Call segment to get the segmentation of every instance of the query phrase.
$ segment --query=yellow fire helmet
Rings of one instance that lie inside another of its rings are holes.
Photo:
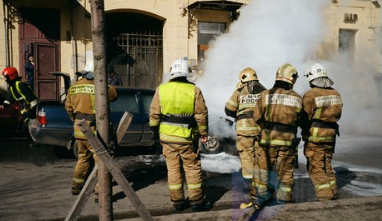
[[[296,68],[290,64],[288,63],[285,64],[278,68],[276,75],[276,81],[283,81],[291,84],[294,85],[298,77],[298,73]]]
[[[255,80],[259,80],[258,79],[256,71],[251,68],[247,67],[248,68],[243,69],[240,74],[239,77],[239,78],[242,84],[243,83],[244,83]]]

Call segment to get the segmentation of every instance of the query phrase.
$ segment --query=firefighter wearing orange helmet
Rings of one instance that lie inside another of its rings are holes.
[[[245,185],[244,190],[249,193],[251,183],[252,181],[255,164],[255,149],[258,145],[258,139],[260,136],[260,126],[253,121],[253,111],[261,92],[266,89],[259,81],[256,71],[248,67],[241,71],[239,77],[240,81],[238,84],[236,89],[225,106],[225,111],[226,115],[234,118],[236,122],[236,145],[239,155],[241,163],[241,172]]]
[[[81,120],[85,119],[95,133],[95,119],[96,121],[95,112],[95,103],[96,101],[94,83],[93,65],[89,63],[84,70],[76,73],[77,75],[81,75],[82,78],[71,86],[68,91],[67,97],[65,103],[65,108],[70,118],[74,123],[74,135],[78,148],[77,152],[78,158],[73,175],[71,191],[73,195],[78,195],[80,192],[86,180],[92,169],[93,161],[97,164],[98,157],[95,151],[86,138],[78,126],[78,124]],[[117,94],[116,89],[112,86],[108,84],[108,101],[115,101],[117,98]],[[96,195],[98,194],[96,186],[95,191]]]
[[[302,97],[292,89],[297,79],[298,75],[296,68],[290,64],[284,64],[278,68],[276,75],[276,80],[273,88],[267,90],[262,92],[257,105],[255,106],[253,115],[254,121],[262,127],[260,145],[256,152],[257,162],[257,169],[254,174],[253,183],[253,187],[251,191],[252,201],[247,204],[242,204],[241,208],[252,206],[257,210],[274,200],[275,189],[277,192],[277,203],[288,203],[292,201],[294,162],[297,151],[295,142],[297,130],[299,124],[302,105]],[[277,178],[276,183],[271,182],[270,175],[276,163]]]
[[[184,179],[187,184],[189,199],[192,206],[192,211],[197,212],[209,209],[212,205],[205,200],[205,196],[202,189],[202,180],[201,161],[198,147],[193,146],[194,140],[200,138],[202,142],[207,142],[208,124],[208,110],[201,90],[187,79],[191,72],[186,58],[182,58],[174,61],[171,67],[170,74],[170,79],[168,83],[162,84],[157,88],[150,107],[150,119],[149,124],[156,138],[159,138],[162,145],[168,171],[168,185],[170,193],[170,198],[176,211],[184,210],[188,204],[184,192]]]
[[[8,97],[4,101],[2,105],[0,105],[0,109],[4,109],[12,103],[17,101],[21,106],[21,112],[24,122],[28,121],[27,120],[36,118],[36,111],[37,105],[39,101],[32,88],[25,82],[21,81],[21,77],[19,76],[16,68],[12,67],[6,67],[2,72],[2,74],[5,78],[9,86],[9,90]]]
[[[332,88],[333,82],[329,77],[324,67],[320,64],[316,63],[310,67],[306,76],[310,84],[311,89],[304,94],[303,99],[302,132],[304,142],[304,154],[307,160],[307,169],[315,188],[315,192],[317,197],[320,201],[336,199],[338,197],[337,188],[337,184],[333,168],[331,164],[334,152],[336,137],[339,133],[339,128],[337,123],[341,117],[343,103],[340,95],[338,91]]]

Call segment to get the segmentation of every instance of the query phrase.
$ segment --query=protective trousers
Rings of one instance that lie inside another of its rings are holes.
[[[191,144],[174,144],[162,143],[163,149],[163,154],[166,159],[166,163],[168,171],[168,183],[170,194],[171,201],[175,204],[181,204],[185,199],[183,185],[184,178],[183,175],[183,170],[184,172],[188,189],[188,193],[191,204],[199,204],[203,202],[204,198],[202,187],[202,181],[201,162],[199,152],[194,150]]]
[[[255,164],[255,149],[256,137],[244,136],[237,135],[236,144],[238,152],[240,158],[242,173],[243,178],[247,180],[252,180]]]
[[[270,198],[274,190],[277,189],[277,199],[280,201],[291,202],[292,198],[293,184],[293,179],[294,163],[296,152],[296,148],[280,146],[274,147],[269,147],[259,146],[256,151],[257,156],[257,164],[256,169],[254,173],[253,183],[253,187],[251,191],[251,196],[259,201],[258,203],[260,204],[269,198]],[[277,174],[275,185],[270,180],[275,178],[271,175],[275,162]]]
[[[323,144],[308,142],[304,149],[304,154],[307,159],[307,169],[313,183],[315,187],[315,192],[317,197],[320,201],[329,200],[337,198],[337,184],[334,171],[331,164],[333,156],[334,144]]]
[[[74,171],[72,185],[72,193],[80,192],[88,176],[91,172],[94,165],[98,161],[98,157],[92,146],[91,146],[87,140],[76,139],[76,141],[78,149],[78,158]],[[96,185],[95,192],[96,194],[97,192],[97,187]]]

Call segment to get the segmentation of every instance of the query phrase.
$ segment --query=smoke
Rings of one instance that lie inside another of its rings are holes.
[[[272,0],[256,0],[245,6],[241,10],[239,19],[232,24],[227,32],[210,43],[204,64],[204,74],[196,82],[203,92],[211,116],[215,116],[210,123],[210,132],[224,136],[232,136],[232,129],[221,123],[220,117],[225,117],[224,107],[235,89],[236,85],[239,81],[238,76],[241,70],[247,67],[251,67],[257,72],[260,82],[267,88],[273,87],[276,70],[285,63],[289,63],[295,66],[299,72],[299,78],[294,88],[302,96],[310,87],[304,75],[308,67],[317,62],[321,63],[326,67],[330,77],[335,81],[334,88],[338,90],[342,96],[344,101],[343,116],[339,123],[342,134],[359,134],[370,135],[381,134],[381,120],[377,111],[381,105],[381,97],[378,93],[374,77],[376,72],[367,61],[375,58],[375,53],[366,48],[363,57],[353,65],[349,65],[344,57],[340,55],[331,55],[328,60],[320,60],[318,53],[326,50],[321,46],[332,30],[325,23],[324,11],[331,5],[330,1],[284,0],[280,1]]]

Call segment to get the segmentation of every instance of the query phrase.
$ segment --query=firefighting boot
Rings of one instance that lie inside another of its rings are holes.
[[[72,187],[71,190],[72,195],[75,196],[80,194],[81,190],[81,188],[78,188]]]
[[[180,212],[185,209],[189,207],[189,202],[186,200],[182,200],[184,201],[174,202],[174,204],[173,204],[175,212]]]
[[[272,189],[270,189],[264,196],[254,197],[256,196],[251,196],[251,200],[247,203],[241,203],[240,205],[240,209],[244,209],[252,207],[257,211],[273,202],[276,199],[275,195],[275,191]]]
[[[202,203],[198,204],[196,204],[192,205],[192,212],[198,212],[207,211],[211,209],[212,208],[212,204],[208,201],[203,201]]]

